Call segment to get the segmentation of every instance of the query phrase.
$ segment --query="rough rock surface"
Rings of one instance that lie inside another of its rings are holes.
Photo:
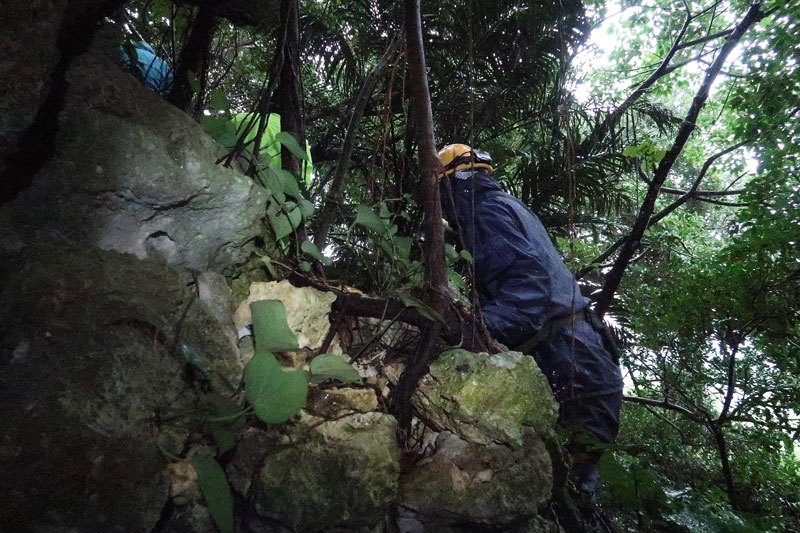
[[[557,407],[545,378],[532,358],[513,352],[489,355],[452,349],[441,355],[431,366],[429,375],[424,378],[413,398],[421,420],[429,427],[441,432],[422,460],[401,477],[400,503],[405,511],[404,520],[418,530],[457,531],[456,523],[472,523],[491,527],[514,528],[525,527],[538,516],[538,506],[549,499],[553,483],[551,459],[544,445],[544,439],[551,438],[557,415]]]
[[[331,309],[331,305],[336,298],[335,293],[320,291],[310,287],[295,288],[289,281],[285,280],[280,282],[255,282],[250,285],[249,295],[238,307],[235,314],[235,322],[237,329],[252,323],[250,306],[252,302],[271,299],[282,301],[287,312],[287,322],[289,327],[297,336],[299,346],[315,349],[321,346],[330,328],[329,316]],[[331,351],[341,352],[336,341],[332,345]]]
[[[531,427],[542,436],[549,436],[557,418],[558,408],[546,379],[532,358],[517,352],[506,352],[498,354],[472,353],[461,349],[445,352],[431,365],[429,374],[421,381],[419,390],[413,397],[415,407],[423,414],[423,418],[437,429],[445,429],[458,434],[467,440],[480,444],[488,444],[495,442],[516,446],[522,445],[523,427]]]
[[[259,476],[260,492],[259,512],[284,524],[296,531],[312,532],[327,528],[373,526],[381,521],[389,506],[396,500],[400,467],[400,452],[396,439],[396,420],[388,414],[373,412],[349,416],[331,421],[305,415],[293,433],[296,444],[266,457]]]
[[[538,506],[549,499],[552,485],[552,472],[550,458],[540,438],[528,427],[523,432],[523,445],[515,449],[499,444],[484,445],[468,442],[449,432],[441,432],[436,440],[434,454],[422,460],[401,478],[400,501],[402,506],[414,512],[418,521],[429,531],[438,531],[449,524],[469,522],[495,527],[508,527],[526,522],[538,514]]]
[[[211,381],[221,388],[224,381],[238,383],[242,366],[215,319],[200,301],[194,301],[181,320],[193,293],[180,282],[178,274],[162,263],[115,252],[56,248],[23,253],[0,263],[0,407],[0,501],[0,521],[7,530],[150,531],[159,518],[170,491],[166,453],[178,455],[194,421],[185,415],[197,409],[197,388],[186,381],[184,358],[170,349],[180,324],[180,341],[200,353],[214,374]]]
[[[173,107],[122,70],[109,56],[95,51],[74,58],[66,75],[68,86],[65,106],[58,118],[55,153],[16,200],[0,208],[0,226],[12,230],[16,238],[3,240],[1,253],[13,251],[8,248],[47,242],[81,244],[133,254],[140,258],[159,258],[178,268],[214,272],[246,258],[250,241],[259,234],[267,192],[241,173],[214,164],[221,150],[191,118]]]
[[[63,20],[62,14],[67,0],[8,0],[0,3],[0,18],[3,22],[3,30],[0,34],[0,70],[3,74],[0,78],[0,176],[4,170],[4,158],[17,149],[17,142],[22,134],[32,123],[50,88],[50,74],[62,56],[55,43]]]

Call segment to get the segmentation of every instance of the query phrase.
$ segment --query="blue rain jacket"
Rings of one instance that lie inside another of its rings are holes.
[[[156,53],[152,46],[143,41],[138,41],[134,46],[136,53],[137,66],[146,85],[165,96],[171,90],[173,78],[172,72],[168,64],[161,58]],[[130,66],[132,60],[124,49],[122,51],[123,61]]]
[[[589,299],[581,295],[579,287],[554,246],[539,219],[518,199],[502,191],[499,185],[485,171],[479,170],[466,179],[447,177],[452,188],[453,202],[449,201],[444,179],[440,185],[444,215],[450,221],[457,220],[466,247],[474,257],[476,287],[486,326],[493,336],[507,346],[514,347],[533,337],[548,320],[567,316],[588,307]],[[533,356],[548,379],[558,400],[563,401],[613,393],[622,390],[621,372],[613,357],[605,348],[601,336],[587,321],[576,321],[574,327],[569,324],[555,330],[552,335],[538,345]]]

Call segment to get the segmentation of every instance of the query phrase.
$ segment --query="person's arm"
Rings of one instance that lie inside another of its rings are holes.
[[[474,252],[476,277],[485,323],[491,334],[501,342],[512,348],[538,333],[547,317],[547,306],[550,299],[552,279],[542,262],[535,243],[529,242],[522,231],[518,230],[516,218],[507,210],[495,209],[489,213],[484,212],[480,223],[480,237],[476,243]]]

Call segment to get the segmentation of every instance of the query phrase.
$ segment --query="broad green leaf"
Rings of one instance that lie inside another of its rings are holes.
[[[464,249],[460,253],[461,258],[465,260],[466,262],[471,263],[473,262],[473,258],[471,254],[468,250]]]
[[[224,471],[214,458],[202,455],[192,458],[192,465],[197,473],[200,490],[205,500],[210,514],[221,533],[234,533],[233,501],[227,478]]]
[[[347,361],[340,356],[333,354],[324,354],[316,357],[311,361],[310,367],[312,382],[319,383],[328,379],[335,379],[347,384],[361,384],[362,380],[355,368]]]
[[[218,143],[229,149],[235,145],[238,138],[235,127],[229,120],[219,117],[203,117],[201,121],[202,127],[206,133]]]
[[[219,454],[224,453],[235,447],[237,431],[244,426],[246,414],[235,401],[223,395],[216,393],[210,393],[203,396],[202,400],[208,409],[208,416],[206,423],[207,431],[212,434]]]
[[[283,304],[280,300],[262,300],[250,303],[256,348],[260,350],[277,351],[295,350],[299,348],[297,338],[288,325],[286,311]]]
[[[315,209],[313,203],[303,198],[299,200],[299,205],[303,218],[307,218],[313,215]]]
[[[276,215],[269,215],[270,222],[275,233],[276,240],[279,240],[291,234],[300,223],[302,218],[299,208],[295,208],[287,213],[281,212]]]
[[[394,242],[397,252],[397,254],[400,259],[409,260],[412,243],[412,239],[410,237],[402,236],[398,236],[394,238]]]
[[[301,199],[302,197],[297,180],[295,178],[289,171],[282,169],[277,169],[280,175],[281,181],[282,179],[283,190],[285,193],[297,199]]]
[[[244,378],[245,392],[253,407],[257,416],[266,423],[279,424],[284,422],[299,412],[305,404],[308,392],[308,384],[306,374],[302,370],[284,371],[279,363],[271,352],[259,350],[254,355],[247,367]]]
[[[435,320],[445,324],[444,319],[429,306],[420,300],[407,293],[401,292],[397,293],[397,295],[400,300],[408,307],[414,308],[424,317],[430,320]]]
[[[300,268],[305,272],[309,272],[311,269],[311,263],[307,261],[302,261],[300,264]]]
[[[324,256],[313,242],[306,240],[301,244],[301,250],[309,255],[314,258],[320,261],[324,264],[328,265],[332,263],[330,259]]]
[[[300,146],[294,136],[287,132],[282,131],[275,135],[275,139],[285,147],[297,158],[302,161],[308,161],[308,157],[306,153]]]
[[[453,261],[457,259],[458,259],[459,255],[455,248],[455,247],[448,243],[446,243],[445,246],[445,255],[447,259]]]
[[[222,111],[230,109],[230,104],[227,97],[225,93],[222,89],[216,89],[211,92],[209,98],[210,102],[213,107],[218,110]]]
[[[448,276],[449,280],[455,284],[460,290],[466,291],[468,287],[463,278],[456,272],[452,270],[448,270]]]
[[[386,229],[384,222],[380,219],[368,205],[360,204],[356,206],[356,217],[355,224],[358,224],[378,234],[383,234]]]

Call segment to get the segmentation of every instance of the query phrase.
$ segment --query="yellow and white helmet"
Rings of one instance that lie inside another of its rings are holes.
[[[444,172],[439,175],[440,179],[461,170],[468,170],[484,168],[488,170],[489,174],[493,172],[491,156],[486,152],[472,149],[470,146],[463,144],[451,144],[442,148],[438,153],[438,157],[444,168]]]

